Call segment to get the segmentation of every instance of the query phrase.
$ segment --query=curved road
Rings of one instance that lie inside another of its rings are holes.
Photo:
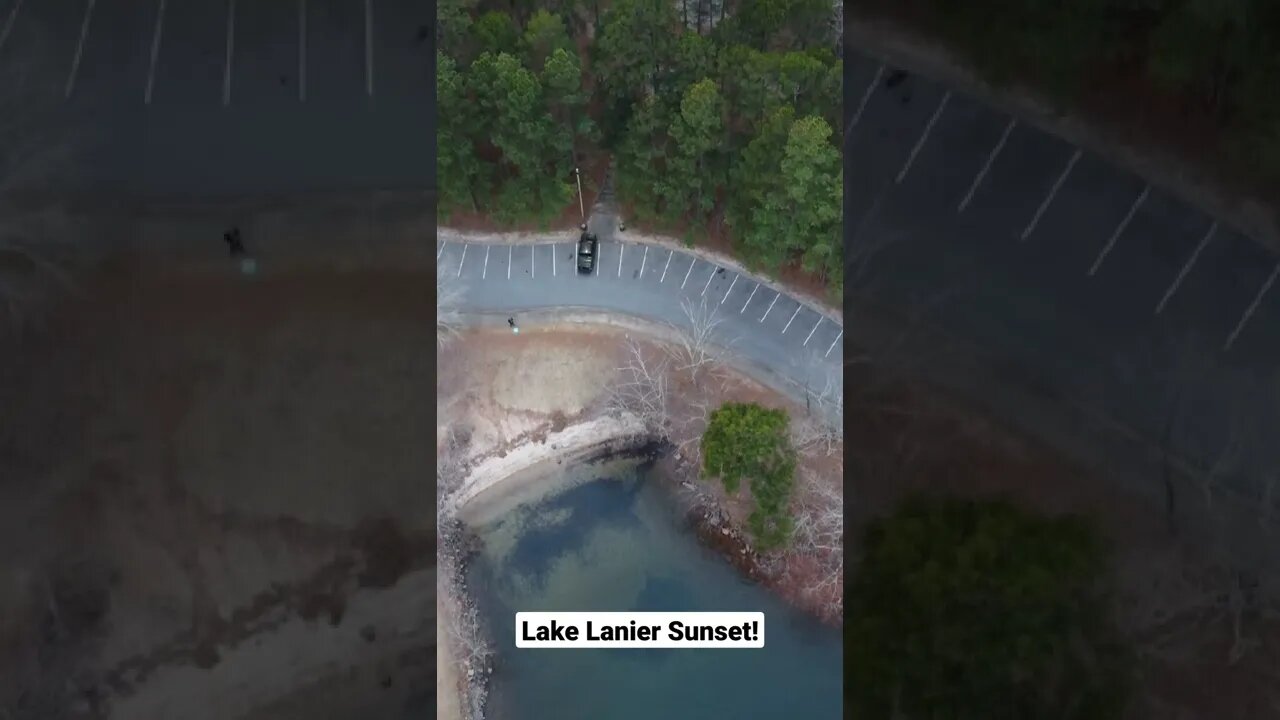
[[[537,309],[572,307],[616,312],[679,326],[688,324],[681,301],[706,302],[721,321],[716,330],[720,343],[730,345],[734,354],[753,366],[788,382],[802,398],[806,392],[819,397],[829,379],[842,384],[832,392],[842,393],[843,328],[838,320],[788,294],[778,292],[750,275],[741,274],[689,253],[660,246],[601,238],[597,270],[590,275],[577,274],[574,243],[495,244],[452,236],[437,242],[437,262],[442,271],[459,279],[464,287],[463,305],[467,311],[514,313]]]
[[[1206,466],[1224,450],[1234,417],[1249,431],[1261,431],[1250,450],[1270,453],[1280,417],[1277,371],[1280,364],[1280,260],[1274,252],[1092,154],[938,84],[852,51],[846,53],[846,227],[852,234],[847,261],[863,280],[846,280],[847,291],[903,312],[926,311],[932,324],[979,347],[996,365],[1011,367],[1054,395],[1096,408],[1154,441],[1170,431],[1177,452]],[[1262,500],[1266,458],[1253,457],[1255,468],[1225,478],[1234,489],[1255,502]],[[1184,410],[1172,430],[1165,427],[1170,408],[1180,402]]]

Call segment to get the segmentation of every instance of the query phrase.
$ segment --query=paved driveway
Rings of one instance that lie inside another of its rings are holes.
[[[428,188],[433,174],[428,135],[432,95],[430,66],[434,5],[417,0],[0,0],[0,64],[11,73],[19,70],[30,87],[52,100],[49,121],[68,124],[81,148],[77,184],[82,189],[148,197],[237,195],[338,190]]]
[[[707,303],[721,321],[717,331],[721,342],[730,343],[734,352],[747,361],[814,394],[821,393],[828,378],[841,378],[843,328],[832,318],[786,294],[780,294],[751,278],[682,251],[638,243],[626,243],[602,239],[595,273],[581,276],[576,271],[575,250],[572,242],[507,245],[480,243],[438,242],[438,266],[461,280],[465,288],[464,303],[468,310],[509,312],[552,307],[579,307],[618,312],[680,326],[688,323],[681,302]]]
[[[1280,367],[1280,257],[1101,159],[921,77],[905,75],[877,61],[848,52],[846,78],[853,102],[847,104],[847,227],[854,231],[850,266],[865,264],[861,291],[900,310],[927,308],[934,322],[1030,374],[1038,384],[1101,409],[1152,438],[1160,437],[1173,395],[1167,377],[1193,353],[1212,366],[1206,373],[1184,372],[1187,411],[1180,433],[1183,452],[1206,462],[1223,448],[1234,402],[1250,406],[1252,424],[1280,422],[1280,407],[1248,384]],[[1256,477],[1232,478],[1236,489],[1258,497]]]

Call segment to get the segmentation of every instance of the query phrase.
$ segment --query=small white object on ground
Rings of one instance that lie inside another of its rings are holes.
[[[256,259],[247,257],[240,260],[240,267],[242,274],[251,275],[256,274],[257,268]]]

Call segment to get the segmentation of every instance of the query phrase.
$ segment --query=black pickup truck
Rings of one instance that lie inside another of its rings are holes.
[[[577,247],[577,264],[578,272],[589,274],[594,271],[598,249],[597,236],[584,230],[580,236]]]

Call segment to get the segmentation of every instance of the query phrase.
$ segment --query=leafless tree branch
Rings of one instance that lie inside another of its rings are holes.
[[[437,309],[437,350],[442,350],[456,340],[461,331],[461,318],[460,309],[464,292],[464,288],[459,278],[437,265],[436,303]]]
[[[717,316],[717,306],[709,306],[704,296],[696,302],[686,298],[680,302],[687,322],[683,325],[675,328],[677,340],[667,348],[676,369],[688,373],[691,382],[697,383],[702,372],[721,364],[727,359],[726,354],[732,343],[718,336],[717,329],[722,321]]]

